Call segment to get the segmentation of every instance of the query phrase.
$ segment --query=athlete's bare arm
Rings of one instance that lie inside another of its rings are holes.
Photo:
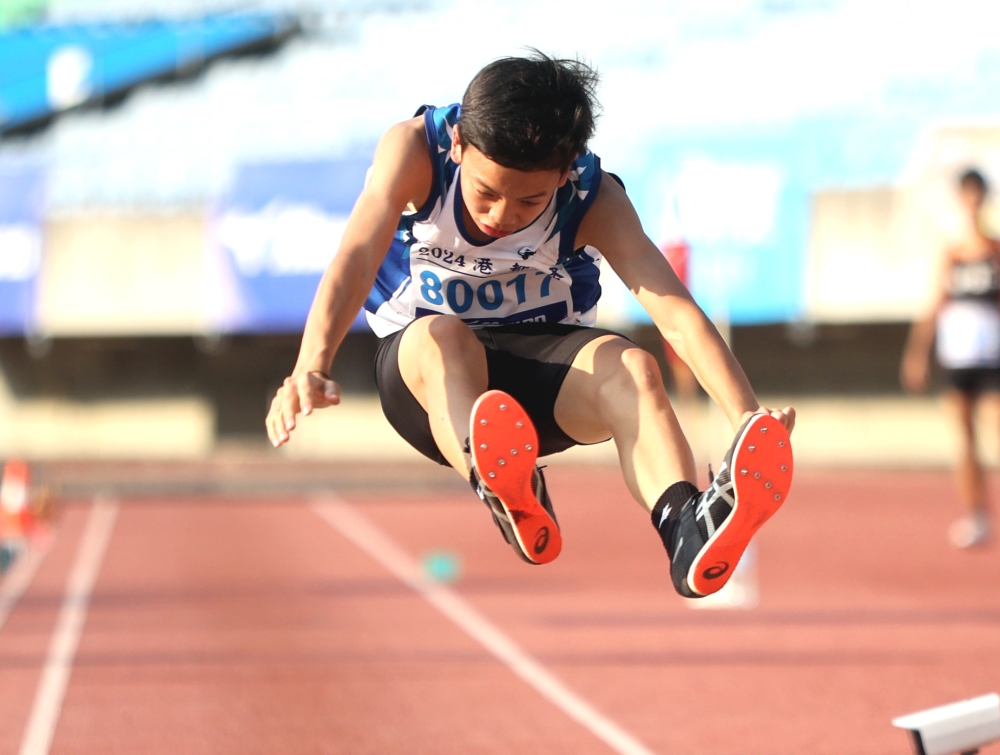
[[[585,217],[577,234],[576,246],[591,245],[598,249],[649,314],[660,332],[679,356],[693,371],[699,382],[723,410],[735,429],[741,425],[748,413],[765,410],[781,421],[791,431],[796,415],[790,406],[782,410],[769,410],[760,406],[742,369],[717,330],[694,301],[669,264],[643,230],[638,216],[625,192],[618,183],[605,174],[593,205]]]
[[[900,380],[905,390],[914,393],[920,393],[927,390],[929,383],[931,354],[934,342],[937,318],[947,299],[947,282],[950,277],[954,256],[953,249],[948,249],[942,254],[938,264],[936,294],[932,306],[924,316],[914,321],[910,329],[904,349],[900,370]]]
[[[269,439],[276,448],[288,440],[299,413],[310,414],[312,410],[340,403],[340,388],[328,375],[339,346],[373,286],[377,271],[389,248],[401,215],[408,206],[419,208],[431,193],[432,169],[422,118],[418,117],[391,127],[381,139],[375,153],[371,175],[352,211],[337,253],[322,277],[307,319],[296,365],[273,399],[266,421]]]

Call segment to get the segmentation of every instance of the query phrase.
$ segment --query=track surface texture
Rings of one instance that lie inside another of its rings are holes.
[[[657,754],[729,755],[909,753],[905,735],[888,724],[893,716],[1000,689],[1000,546],[960,553],[946,545],[945,528],[957,512],[950,477],[943,472],[799,471],[787,503],[757,535],[761,605],[748,611],[693,611],[672,592],[663,548],[645,513],[631,501],[616,469],[561,466],[546,471],[564,539],[562,556],[546,567],[526,565],[505,544],[485,508],[465,486],[422,487],[409,495],[403,485],[353,486],[326,499],[346,505],[416,560],[430,550],[451,550],[464,564],[453,592],[606,718]],[[123,498],[94,583],[65,693],[52,724],[52,753],[283,753],[606,753],[615,751],[528,684],[414,590],[317,513],[315,497],[172,497]],[[19,753],[92,505],[85,498],[63,506],[46,559],[0,632],[0,753]]]

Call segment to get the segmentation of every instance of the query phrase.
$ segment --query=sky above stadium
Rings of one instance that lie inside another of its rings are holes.
[[[1000,83],[999,5],[972,0],[934,3],[850,0],[713,0],[697,3],[656,0],[574,3],[571,15],[559,1],[456,0],[433,14],[367,22],[358,38],[367,49],[390,50],[375,63],[393,103],[418,92],[437,100],[455,98],[482,62],[500,54],[516,54],[525,44],[565,55],[581,54],[595,63],[605,77],[600,95],[606,111],[597,145],[606,155],[619,152],[621,144],[637,145],[677,131],[765,128],[811,119],[906,121],[985,117],[1000,110],[992,94]]]
[[[583,56],[601,70],[604,113],[593,146],[611,167],[634,175],[662,144],[709,138],[808,138],[839,144],[844,169],[817,173],[815,182],[858,184],[896,181],[921,131],[936,122],[991,119],[1000,116],[1000,46],[994,41],[1000,24],[1000,5],[971,0],[932,3],[895,0],[707,0],[695,3],[678,0],[581,0],[569,6],[560,0],[267,0],[257,3],[179,0],[56,0],[47,7],[52,22],[84,22],[179,16],[237,7],[302,12],[312,19],[307,34],[268,58],[221,61],[196,81],[139,91],[113,112],[72,114],[31,145],[0,145],[0,154],[44,152],[50,161],[68,167],[74,188],[65,197],[115,184],[118,197],[144,193],[155,201],[212,196],[233,164],[250,160],[364,156],[387,126],[410,115],[422,103],[443,104],[459,100],[470,78],[488,60],[534,47],[550,53]],[[114,180],[100,180],[93,172],[108,171]],[[143,181],[158,185],[144,192]]]

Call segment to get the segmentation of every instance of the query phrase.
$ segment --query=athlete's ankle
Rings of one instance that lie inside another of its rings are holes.
[[[690,482],[682,480],[669,486],[660,497],[651,512],[652,525],[660,531],[666,524],[676,517],[682,507],[694,496],[699,494],[698,488]]]

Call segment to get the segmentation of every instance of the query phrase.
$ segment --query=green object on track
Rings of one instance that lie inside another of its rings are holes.
[[[461,577],[462,565],[460,556],[452,551],[444,550],[434,550],[424,554],[422,562],[425,575],[430,581],[445,583],[454,583]]]

